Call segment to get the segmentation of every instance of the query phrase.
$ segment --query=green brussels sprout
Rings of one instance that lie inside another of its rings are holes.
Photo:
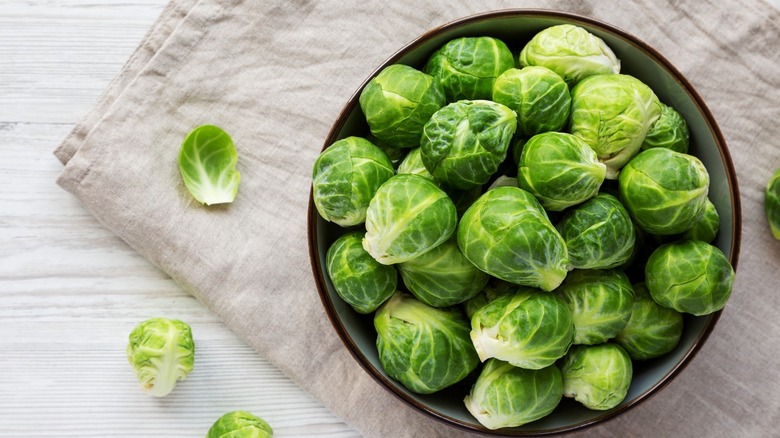
[[[404,174],[393,176],[380,187],[369,203],[366,216],[366,232],[363,242],[363,248],[380,263],[385,264],[401,263],[412,259],[447,241],[454,234],[457,224],[457,217],[455,205],[445,192],[430,180],[417,175]]]
[[[768,182],[765,191],[764,207],[765,213],[770,230],[775,239],[780,240],[780,168],[778,168]]]
[[[652,299],[644,282],[633,285],[634,293],[634,300],[630,319],[626,325],[613,340],[623,348],[633,360],[644,360],[658,357],[671,351],[675,348],[681,337],[683,329],[683,316],[675,310],[661,306]]]
[[[668,148],[677,152],[684,153],[688,152],[690,135],[688,126],[684,118],[672,107],[661,103],[661,112],[659,117],[649,130],[640,149],[644,150],[656,147]]]
[[[622,171],[619,180],[619,192],[621,201],[637,225],[649,234],[664,235],[672,235],[681,233],[691,228],[701,218],[707,198],[710,180],[707,170],[699,159],[691,155],[683,154],[664,148],[653,148],[639,153]]]
[[[518,289],[517,285],[490,276],[487,285],[476,295],[463,303],[463,309],[465,312],[468,319],[471,320],[475,312],[490,302],[502,295],[515,293]]]
[[[437,78],[443,87],[447,102],[454,102],[460,100],[466,100],[491,99],[493,86],[496,78],[507,69],[514,67],[514,57],[510,50],[503,41],[495,38],[486,37],[463,37],[449,41],[434,53],[428,60],[423,71]]]
[[[634,77],[622,74],[591,76],[579,82],[571,91],[572,105],[570,120],[570,132],[583,140],[596,151],[599,158],[607,167],[606,179],[617,179],[620,171],[639,151],[648,131],[660,116],[661,111],[660,102],[652,89]]]
[[[571,86],[590,75],[615,74],[620,73],[620,61],[608,45],[600,38],[592,34],[583,28],[575,25],[564,24],[549,27],[536,34],[522,49],[519,56],[519,61],[522,66],[544,66],[558,74]]]
[[[580,205],[574,207],[566,212],[556,227],[566,243],[571,267],[577,269],[609,269],[624,265],[631,257],[635,250],[636,236],[635,227],[628,213],[617,197],[607,193],[600,193]]]
[[[441,85],[431,76],[407,65],[393,64],[383,69],[376,77],[372,78],[362,91],[359,98],[359,103],[371,131],[374,136],[398,147],[418,147],[423,125],[438,109],[445,105],[445,96]]]
[[[565,242],[549,220],[545,211],[536,199],[528,192],[517,187],[502,186],[487,191],[464,213],[458,225],[457,232],[458,243],[465,256],[476,266],[483,271],[495,277],[512,283],[540,288],[546,291],[554,290],[567,275],[568,257]]]
[[[557,295],[543,292],[527,287],[520,287],[516,293],[501,295],[476,311],[471,319],[471,339],[481,361],[496,358],[518,367],[529,369],[539,369],[547,367],[565,355],[572,343],[575,331],[572,321],[572,314],[564,301]]]
[[[509,143],[516,129],[516,113],[503,105],[486,100],[464,101],[449,104],[435,113],[424,127],[420,145],[423,163],[436,180],[449,187],[466,190],[486,183],[507,155]]]
[[[194,199],[205,205],[210,205],[232,203],[237,195],[240,182],[240,174],[236,169],[238,154],[232,139],[229,134],[217,126],[209,125],[203,125],[194,129],[187,135],[182,143],[178,157],[179,170],[185,186]]]
[[[190,326],[183,321],[158,317],[146,320],[138,324],[130,333],[126,354],[144,391],[149,394],[156,397],[163,397],[169,394],[174,388],[177,382],[185,379],[194,367],[195,347]]]
[[[429,179],[438,183],[433,176],[427,169],[423,163],[420,146],[410,150],[403,160],[399,165],[396,174],[415,174]]]
[[[206,438],[273,438],[273,431],[270,425],[263,419],[245,411],[235,411],[224,414],[216,421],[208,431]]]
[[[625,273],[616,269],[610,270],[575,270],[570,273],[557,292],[564,300],[570,308],[575,331],[574,344],[582,344],[591,345],[605,342],[614,337],[625,327],[630,317],[634,298],[632,284]]]
[[[548,415],[557,407],[563,396],[563,385],[560,371],[555,365],[537,370],[522,369],[505,362],[490,358],[484,366],[470,392],[464,400],[467,409],[482,425],[492,430],[507,427],[514,427],[529,423]]]
[[[699,241],[688,240],[669,243],[661,246],[652,253],[645,267],[646,286],[654,300],[662,306],[698,316],[706,315],[722,309],[730,297],[735,276],[734,269],[722,251],[713,245]]]
[[[421,394],[429,394],[440,390],[459,382],[473,371],[479,363],[479,358],[469,338],[469,324],[456,308],[435,308],[427,305],[408,295],[398,292],[377,310],[373,321],[378,335],[376,343],[381,365],[387,374],[399,381],[410,391]]]
[[[384,152],[366,139],[358,137],[349,137],[335,142],[319,155],[313,166],[313,182],[312,195],[315,206],[320,215],[326,220],[345,227],[361,224],[365,221],[367,207],[379,187],[395,173],[392,163]]]
[[[454,237],[446,242],[419,256],[397,265],[405,286],[417,299],[426,304],[435,307],[447,307],[466,301],[479,293],[489,280],[489,276],[474,266],[462,253]]]
[[[505,175],[501,175],[493,181],[490,185],[487,190],[490,190],[494,188],[505,186],[518,187],[518,179],[515,177],[510,177]]]
[[[548,132],[532,136],[523,147],[518,168],[518,185],[533,194],[540,202],[545,209],[552,211],[561,211],[568,207],[581,203],[596,195],[605,178],[606,166],[598,160],[596,153],[584,142],[572,134],[557,132]]]
[[[616,344],[609,343],[589,346],[583,345],[574,345],[565,358],[560,369],[562,375],[564,396],[573,398],[589,409],[598,410],[607,410],[617,406],[625,399],[633,376],[633,366],[630,358],[623,348]]]
[[[698,240],[708,243],[712,243],[715,239],[719,231],[720,225],[720,219],[716,208],[710,200],[706,198],[703,208],[703,212],[697,221],[696,220],[691,228],[679,235],[678,240]]]
[[[517,113],[518,123],[517,133],[524,136],[531,136],[544,132],[561,130],[568,120],[571,103],[569,87],[561,77],[550,69],[540,66],[531,66],[521,69],[512,68],[502,73],[495,81],[492,92],[492,100],[508,107]]]
[[[326,266],[328,274],[338,295],[359,313],[366,314],[374,311],[396,291],[398,274],[393,266],[381,264],[363,249],[362,242],[365,233],[361,231],[353,231],[345,234],[338,238],[328,249],[326,257]]]

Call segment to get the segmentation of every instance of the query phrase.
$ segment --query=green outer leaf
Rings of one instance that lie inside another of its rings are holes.
[[[238,155],[230,136],[220,128],[212,125],[203,125],[190,132],[182,143],[178,158],[180,172],[186,187],[193,197],[203,204],[209,205],[233,202],[238,190],[240,179],[240,174],[235,168],[238,159]]]
[[[206,438],[273,438],[273,431],[270,425],[263,419],[245,411],[234,411],[225,414],[218,419],[212,426],[207,433]]]
[[[772,234],[775,239],[780,240],[780,168],[778,168],[769,181],[765,190],[764,208],[766,218]]]
[[[573,346],[565,358],[561,367],[564,396],[572,397],[590,409],[599,410],[608,410],[620,404],[626,397],[633,375],[633,366],[630,358],[623,348],[616,344],[610,343],[589,346],[581,345]]]
[[[681,337],[683,329],[683,316],[675,310],[661,306],[652,299],[644,283],[640,283],[633,286],[635,293],[631,316],[627,324],[613,340],[623,347],[633,360],[644,360],[658,357],[669,352],[675,348]]]
[[[133,367],[144,391],[156,397],[164,397],[173,390],[177,381],[184,380],[194,367],[194,361],[195,347],[190,326],[182,321],[158,317],[146,320],[138,324],[130,333],[128,345],[126,349],[128,360]]]

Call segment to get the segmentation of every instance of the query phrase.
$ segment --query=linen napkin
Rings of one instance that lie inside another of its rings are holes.
[[[253,348],[365,436],[465,436],[405,406],[375,383],[345,350],[325,316],[312,277],[307,253],[306,216],[312,164],[340,108],[369,74],[392,53],[427,30],[472,13],[519,7],[571,11],[612,23],[654,46],[687,76],[708,103],[728,141],[740,180],[743,208],[743,249],[734,294],[713,335],[687,370],[657,396],[593,431],[602,436],[751,436],[764,434],[780,421],[780,384],[766,373],[765,365],[780,354],[780,332],[774,310],[780,307],[774,287],[780,280],[780,245],[770,239],[761,208],[763,186],[780,160],[780,78],[780,13],[762,1],[562,1],[432,2],[179,0],[170,3],[116,79],[55,152],[65,166],[58,183],[77,197],[99,220],[206,305]],[[242,182],[234,204],[206,208],[193,201],[181,182],[176,159],[181,141],[189,131],[200,124],[216,124],[230,133],[237,145]]]

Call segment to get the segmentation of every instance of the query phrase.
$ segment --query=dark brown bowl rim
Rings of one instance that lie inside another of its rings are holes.
[[[369,75],[341,110],[324,143],[322,151],[336,140],[349,115],[357,106],[360,93],[367,83],[385,67],[398,61],[401,56],[420,45],[431,37],[466,24],[489,19],[521,16],[565,19],[569,22],[578,22],[614,35],[637,47],[654,60],[677,81],[690,97],[704,118],[719,150],[730,190],[733,219],[732,228],[731,250],[727,256],[736,271],[741,243],[741,206],[736,172],[724,137],[717,124],[713,115],[700,95],[680,71],[655,49],[635,36],[606,22],[573,13],[542,9],[503,9],[466,16],[432,29],[415,38],[387,59]],[[670,383],[692,360],[709,337],[721,315],[723,310],[711,314],[702,331],[678,362],[658,382],[626,404],[589,420],[559,428],[541,430],[489,429],[475,426],[443,414],[410,397],[372,365],[360,350],[342,323],[331,301],[323,275],[324,270],[317,253],[317,221],[318,215],[310,189],[307,224],[310,261],[319,295],[329,320],[352,356],[371,377],[392,394],[415,409],[447,425],[470,432],[498,436],[543,436],[574,432],[599,424],[616,417],[653,396]]]

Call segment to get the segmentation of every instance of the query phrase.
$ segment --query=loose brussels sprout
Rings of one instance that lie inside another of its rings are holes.
[[[598,159],[607,165],[606,179],[617,179],[620,171],[639,151],[649,129],[659,117],[661,111],[660,102],[651,88],[630,75],[616,74],[590,76],[577,84],[571,91],[572,107],[570,121],[570,132],[583,140],[597,152]]]
[[[549,220],[545,211],[533,195],[517,187],[502,186],[487,191],[464,213],[458,225],[457,234],[458,243],[465,256],[477,267],[487,273],[498,278],[515,284],[538,287],[546,291],[554,290],[567,275],[568,257],[565,242]]]
[[[590,346],[581,345],[572,347],[564,360],[560,370],[562,374],[564,396],[573,398],[588,408],[595,410],[608,410],[620,404],[626,397],[633,375],[633,366],[630,358],[623,348],[616,344],[610,343]]]
[[[566,243],[571,268],[580,269],[607,269],[621,266],[629,260],[635,250],[636,234],[634,225],[627,211],[616,197],[607,193],[601,193],[582,204],[574,207],[566,213],[556,227]]]
[[[366,218],[366,232],[363,242],[363,248],[380,263],[385,264],[399,263],[410,260],[426,252],[443,243],[452,236],[457,225],[457,216],[454,202],[434,182],[421,176],[405,174],[394,176],[379,188],[368,206]]]
[[[764,209],[771,233],[775,239],[780,240],[780,168],[778,168],[768,182],[765,190]]]
[[[718,248],[705,242],[690,241],[678,241],[663,245],[654,251],[648,260],[645,269],[646,285],[654,300],[663,306],[698,316],[707,315],[723,308],[731,295],[735,273],[729,261]]]
[[[688,152],[690,135],[688,126],[684,118],[673,108],[665,104],[661,103],[661,112],[659,117],[651,127],[647,134],[641,147],[642,150],[658,147],[668,148],[677,152],[684,153]]]
[[[533,194],[540,202],[545,209],[552,211],[561,211],[568,207],[581,203],[596,195],[605,178],[606,166],[598,160],[596,153],[584,142],[574,135],[558,132],[548,132],[532,136],[523,147],[518,168],[518,185]]]
[[[572,321],[572,315],[566,304],[559,296],[522,286],[515,294],[503,294],[476,311],[471,319],[471,340],[482,362],[490,358],[500,359],[518,367],[529,369],[540,369],[551,365],[568,351],[574,337],[574,327]]]
[[[513,294],[518,291],[518,286],[514,284],[490,276],[487,285],[475,296],[463,303],[463,308],[468,319],[471,320],[475,312],[490,302],[502,295],[507,294]]]
[[[380,361],[384,370],[393,378],[401,382],[406,388],[415,393],[426,394],[435,392],[459,382],[475,369],[480,362],[469,337],[469,325],[461,313],[456,308],[436,308],[428,306],[412,297],[399,292],[376,311],[374,325],[378,335],[376,342]]]
[[[374,311],[396,291],[398,275],[394,267],[381,264],[365,251],[362,245],[363,231],[354,231],[343,235],[336,240],[327,251],[326,266],[328,274],[338,295],[359,313],[366,314]]]
[[[236,169],[238,155],[232,139],[225,131],[218,127],[211,125],[203,125],[196,128],[187,135],[181,146],[178,158],[179,169],[185,186],[193,197],[202,204],[209,205],[231,203],[236,197],[240,182],[240,174]]]
[[[605,342],[614,337],[624,328],[630,318],[634,297],[632,285],[626,274],[619,270],[575,270],[570,273],[557,292],[565,300],[571,311],[575,331],[574,344],[582,344],[591,345]]]
[[[620,73],[620,61],[608,45],[601,39],[579,26],[565,24],[548,27],[535,35],[520,52],[519,59],[522,66],[544,66],[558,74],[571,86],[590,75],[615,74]]]
[[[127,356],[144,391],[149,394],[156,397],[163,397],[169,394],[174,388],[178,380],[184,380],[193,369],[194,363],[195,346],[190,326],[183,321],[157,317],[146,320],[138,324],[131,332],[129,336],[129,343],[126,349]]]
[[[447,307],[466,301],[479,293],[489,280],[489,276],[474,266],[462,253],[454,237],[446,242],[421,255],[403,263],[398,264],[398,269],[407,288],[416,298],[426,304],[436,307]]]
[[[451,103],[435,113],[425,125],[420,145],[423,163],[436,180],[449,187],[466,190],[486,183],[506,157],[510,141],[516,129],[516,115],[512,110],[498,103],[482,100]]]
[[[709,188],[709,174],[699,159],[690,155],[678,153],[666,148],[653,148],[640,153],[622,170],[619,181],[619,192],[621,200],[636,224],[648,233],[660,235],[671,235],[681,233],[691,228],[702,215]]]
[[[635,360],[644,360],[654,358],[672,351],[678,343],[683,331],[683,318],[680,313],[672,309],[661,306],[652,299],[644,283],[640,283],[633,286],[635,295],[631,316],[627,324],[617,335],[614,340],[617,344],[621,345],[631,358]]]
[[[562,377],[559,369],[554,365],[538,370],[523,369],[495,359],[490,359],[483,368],[469,394],[465,397],[464,402],[470,413],[484,426],[492,430],[523,425],[544,417],[552,412],[562,399],[563,393]]]
[[[560,76],[548,68],[539,66],[530,66],[522,69],[513,68],[505,71],[495,81],[492,93],[492,100],[508,107],[517,113],[518,123],[517,133],[526,136],[531,136],[544,132],[561,130],[568,120],[571,103],[571,99],[568,86]]]
[[[431,76],[407,65],[393,64],[383,69],[376,77],[372,78],[362,91],[359,98],[359,103],[372,134],[382,140],[400,147],[418,147],[423,125],[438,109],[445,105],[445,96],[440,84]]]
[[[710,200],[706,198],[703,208],[703,212],[697,221],[696,220],[691,228],[684,232],[679,237],[680,240],[697,240],[709,243],[714,241],[719,231],[720,225],[720,219],[716,208]]]
[[[335,142],[318,156],[313,167],[313,200],[319,214],[326,220],[345,227],[361,224],[365,221],[367,206],[379,187],[395,173],[392,163],[384,152],[366,139],[358,137],[349,137]]]
[[[431,56],[424,67],[423,71],[437,78],[441,83],[448,103],[461,100],[491,99],[494,82],[499,75],[508,69],[514,67],[514,58],[510,50],[503,41],[490,37],[464,37],[449,41]]]
[[[208,431],[206,438],[273,438],[273,431],[270,425],[263,419],[245,411],[235,411],[224,414],[216,421]]]
[[[433,176],[427,169],[423,163],[421,153],[420,147],[417,147],[410,150],[398,167],[397,170],[397,174],[415,174],[429,179],[436,182],[435,178]]]

